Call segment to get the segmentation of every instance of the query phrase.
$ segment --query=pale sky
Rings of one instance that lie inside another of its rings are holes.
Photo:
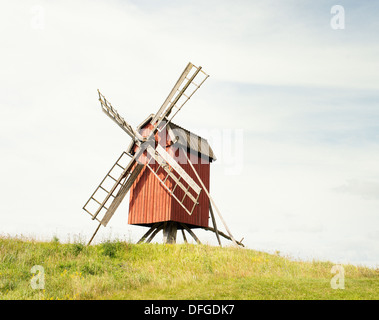
[[[127,121],[135,127],[150,114],[157,111],[188,62],[200,65],[211,76],[179,113],[173,122],[208,139],[218,159],[211,167],[211,193],[235,238],[242,239],[247,248],[269,252],[279,251],[296,259],[317,259],[373,266],[379,265],[379,67],[379,4],[373,1],[170,1],[2,1],[0,13],[0,84],[1,216],[0,235],[23,235],[49,241],[55,234],[63,242],[80,237],[87,242],[97,225],[81,208],[131,139],[101,112],[96,89],[100,90]],[[136,242],[147,229],[127,224],[128,200],[126,198],[107,227],[100,230],[96,240],[120,238]],[[344,29],[332,29],[331,7],[342,4],[345,12]],[[215,235],[205,231],[197,233],[201,240],[216,245]]]

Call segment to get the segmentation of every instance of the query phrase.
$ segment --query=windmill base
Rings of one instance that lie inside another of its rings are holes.
[[[183,223],[171,221],[165,222],[159,222],[154,224],[142,237],[137,243],[150,243],[157,234],[163,229],[163,243],[170,244],[176,244],[177,233],[178,229],[181,229],[182,234],[184,242],[186,243],[188,242],[184,231],[188,232],[196,242],[198,244],[202,244],[198,238],[193,231],[192,232],[193,227],[189,225]],[[199,227],[205,230],[214,232],[217,237],[219,245],[221,246],[221,242],[219,236],[219,235],[227,239],[232,241],[231,237],[218,230],[214,228],[208,227]],[[241,241],[236,241],[237,244],[243,247],[245,246],[241,243],[242,239]]]

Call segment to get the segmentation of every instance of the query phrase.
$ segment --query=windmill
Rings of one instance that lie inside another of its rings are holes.
[[[181,230],[185,242],[187,242],[184,230],[188,232],[197,243],[201,243],[192,230],[196,228],[202,228],[215,233],[221,247],[220,235],[234,243],[243,246],[242,242],[234,239],[214,201],[209,192],[209,164],[216,159],[211,148],[206,140],[173,123],[172,120],[185,104],[200,87],[209,76],[200,68],[189,62],[157,113],[150,115],[135,129],[122,118],[107,99],[98,90],[99,100],[103,111],[127,133],[132,140],[127,150],[123,152],[100,183],[86,203],[83,208],[91,217],[99,223],[88,244],[92,242],[101,225],[106,226],[126,195],[130,190],[129,214],[128,223],[150,228],[137,243],[150,242],[159,231],[163,230],[163,239],[165,243],[175,243],[177,230]],[[225,228],[228,234],[218,231],[213,207]],[[213,227],[208,226],[209,213],[212,220]]]

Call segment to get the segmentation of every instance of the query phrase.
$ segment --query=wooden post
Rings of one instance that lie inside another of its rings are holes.
[[[172,244],[176,243],[177,227],[176,222],[167,222],[164,227],[163,230],[163,242],[167,244]]]

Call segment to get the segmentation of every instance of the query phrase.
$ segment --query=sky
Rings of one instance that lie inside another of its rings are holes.
[[[0,13],[0,116],[1,186],[0,235],[21,236],[50,241],[54,235],[62,241],[88,241],[98,225],[81,209],[109,169],[130,143],[130,138],[101,112],[97,94],[98,88],[126,120],[134,127],[159,108],[188,62],[200,65],[210,76],[175,118],[174,122],[208,139],[217,157],[211,168],[211,193],[232,234],[248,248],[272,253],[277,251],[294,259],[321,260],[377,267],[379,263],[379,74],[379,4],[373,1],[208,1],[88,1],[2,1]],[[128,201],[124,201],[107,227],[100,230],[95,241],[107,239],[124,239],[135,242],[147,231],[143,227],[127,225]],[[213,233],[197,231],[199,238],[212,245],[218,244]],[[334,5],[343,6],[337,11],[331,10]]]

